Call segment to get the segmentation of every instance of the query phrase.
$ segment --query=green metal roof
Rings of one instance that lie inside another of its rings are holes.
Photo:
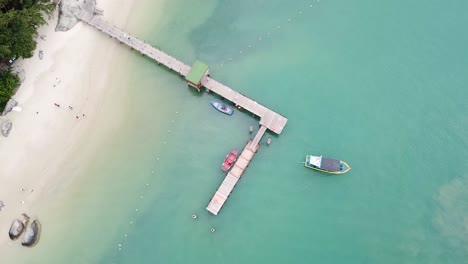
[[[189,73],[187,74],[186,79],[186,80],[191,82],[192,83],[196,84],[200,83],[201,80],[205,73],[208,69],[208,65],[205,64],[205,63],[198,61],[196,61],[192,66],[192,67]]]

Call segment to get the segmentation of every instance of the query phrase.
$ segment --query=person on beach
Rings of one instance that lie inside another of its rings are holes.
[[[70,108],[68,109],[73,110],[73,107],[71,106],[68,107]]]
[[[53,104],[57,107],[60,107],[60,105],[56,103]]]

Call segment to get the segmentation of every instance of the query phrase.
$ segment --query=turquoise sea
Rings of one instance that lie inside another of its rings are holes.
[[[218,216],[211,215],[204,209],[224,177],[219,165],[232,148],[242,148],[250,137],[248,127],[259,121],[247,113],[238,111],[231,117],[219,114],[208,104],[214,95],[190,90],[180,77],[123,47],[121,51],[129,54],[118,60],[114,84],[98,118],[107,124],[105,128],[90,132],[79,152],[87,157],[84,164],[68,164],[74,173],[59,200],[42,208],[44,232],[39,245],[22,257],[25,263],[372,263],[465,263],[468,258],[468,62],[468,2],[460,0],[445,1],[303,0],[290,1],[272,0],[207,0],[191,1],[174,0],[170,1],[142,1],[131,11],[135,19],[124,28],[189,64],[199,59],[209,63],[213,77],[289,118],[289,122],[280,136],[268,134],[263,138],[273,138],[270,146],[263,145]],[[326,155],[347,161],[353,169],[345,175],[331,176],[304,168],[301,163],[307,154]],[[153,22],[153,10],[162,5],[165,12]],[[61,225],[47,225],[47,220],[64,219]]]

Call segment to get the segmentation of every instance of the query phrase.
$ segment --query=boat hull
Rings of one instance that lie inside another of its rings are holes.
[[[311,166],[307,164],[307,161],[310,156],[308,154],[305,159],[304,166],[308,168],[313,169],[318,171],[327,173],[332,174],[343,174],[351,170],[351,167],[345,162],[340,160],[340,170],[334,171],[323,169],[315,166]]]
[[[225,172],[229,171],[232,167],[236,161],[237,160],[238,150],[236,149],[232,151],[226,156],[226,158],[223,163],[221,167],[222,171]]]
[[[233,108],[229,106],[224,103],[217,100],[213,100],[210,102],[213,107],[220,112],[228,115],[232,115],[234,113],[234,109]]]

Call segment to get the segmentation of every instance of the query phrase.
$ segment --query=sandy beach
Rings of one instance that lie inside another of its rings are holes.
[[[48,24],[39,29],[39,35],[46,35],[45,40],[38,38],[38,45],[34,56],[29,59],[18,61],[15,66],[25,70],[26,78],[14,98],[22,109],[22,112],[12,112],[5,116],[13,122],[13,128],[8,138],[0,137],[0,200],[5,204],[0,213],[0,248],[11,245],[7,235],[11,222],[25,212],[35,218],[34,208],[51,199],[60,191],[60,182],[67,181],[67,177],[59,168],[68,160],[73,159],[73,152],[79,145],[84,135],[95,125],[95,117],[100,109],[100,103],[105,96],[108,89],[109,72],[119,46],[116,43],[83,24],[79,23],[68,32],[55,32],[58,15],[56,10]],[[113,0],[98,0],[98,7],[104,10],[105,17],[118,26],[125,26],[130,12],[135,1]],[[41,61],[38,54],[40,49],[45,53]]]

